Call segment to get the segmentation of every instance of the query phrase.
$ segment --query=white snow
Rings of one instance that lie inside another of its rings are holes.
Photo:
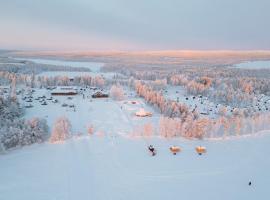
[[[55,96],[60,102],[55,104],[47,100],[48,105],[44,106],[40,105],[39,101],[32,101],[34,107],[26,109],[26,118],[37,116],[47,118],[50,128],[57,117],[64,115],[70,119],[72,125],[73,137],[64,143],[56,144],[45,143],[29,146],[0,155],[0,200],[29,200],[33,199],[44,200],[110,199],[114,200],[125,199],[135,200],[140,199],[153,199],[157,200],[170,199],[176,199],[207,200],[211,199],[228,200],[240,200],[266,199],[270,195],[269,190],[270,180],[268,174],[270,163],[269,156],[270,131],[265,131],[265,134],[253,135],[249,137],[236,137],[225,140],[189,140],[181,138],[176,139],[131,137],[129,133],[135,126],[149,122],[157,124],[160,116],[153,108],[144,104],[144,101],[125,88],[128,98],[122,101],[116,101],[109,99],[90,99],[91,92],[86,89],[84,99],[82,94],[74,96],[70,99],[64,96]],[[154,116],[147,118],[141,118],[134,115],[141,107],[152,112]],[[87,136],[86,126],[90,123],[94,125],[95,132],[94,136]],[[48,95],[49,90],[43,89],[37,89],[33,96],[34,100],[37,96]],[[207,153],[201,156],[196,153],[195,148],[200,145],[207,148]],[[157,149],[156,157],[151,157],[146,147],[151,144]],[[169,149],[172,146],[179,146],[182,151],[176,155],[172,155]],[[75,105],[76,111],[70,108],[60,107],[63,102]],[[252,185],[247,184],[251,181]],[[81,137],[78,133],[82,133]]]
[[[147,139],[131,139],[112,134],[102,137],[94,136],[71,139],[61,144],[51,144],[47,143],[34,145],[0,156],[0,199],[19,200],[37,199],[42,200],[66,200],[89,199],[97,200],[110,199],[114,200],[125,199],[135,200],[140,199],[153,199],[157,200],[172,199],[194,199],[207,200],[211,199],[228,200],[236,200],[243,199],[247,200],[262,199],[268,199],[270,182],[269,175],[270,160],[268,160],[270,135],[253,136],[248,138],[234,139],[222,141],[204,141],[177,139],[179,140],[166,140],[157,138]],[[200,156],[196,154],[195,148],[198,144],[207,147],[207,154]],[[179,145],[183,151],[175,156],[168,150],[171,145]],[[147,151],[147,144],[152,144],[157,150],[157,156],[151,157]],[[252,185],[248,186],[250,180]]]
[[[52,144],[48,142],[25,147],[21,149],[10,151],[6,154],[0,155],[0,200],[79,200],[83,199],[100,200],[162,200],[167,199],[212,200],[241,200],[268,199],[270,195],[269,187],[270,183],[269,169],[270,165],[269,155],[270,131],[246,137],[235,137],[227,139],[206,140],[166,139],[155,136],[146,138],[140,137],[132,137],[132,133],[146,123],[152,123],[154,127],[158,127],[160,115],[152,106],[147,105],[143,99],[136,96],[134,92],[125,87],[126,98],[122,101],[115,101],[110,98],[100,99],[92,99],[91,95],[94,91],[88,88],[81,93],[70,98],[66,96],[53,96],[53,100],[58,99],[58,104],[49,99],[51,90],[43,89],[34,89],[32,108],[26,108],[25,118],[30,119],[34,117],[46,118],[50,129],[58,117],[65,116],[69,119],[72,125],[72,138],[60,144]],[[183,87],[168,87],[164,97],[186,103],[193,110],[196,104],[199,112],[208,112],[211,117],[215,117],[217,110],[216,105],[206,99],[201,100],[200,98],[186,95]],[[101,74],[99,70],[102,64],[79,62],[39,59],[23,59],[45,64],[87,67],[94,71],[89,74]],[[72,76],[85,74],[87,72],[46,72],[41,75],[63,75]],[[152,113],[152,117],[138,117],[134,114],[139,110],[145,110]],[[151,144],[157,149],[157,155],[153,157],[148,153],[147,146]],[[207,149],[207,153],[201,156],[196,153],[195,148],[200,145]],[[176,155],[171,155],[170,146],[179,146],[182,151]],[[93,124],[94,134],[88,137],[86,128]],[[42,105],[37,98],[45,94],[47,105]],[[19,94],[19,100],[25,105],[30,105]],[[68,107],[61,107],[65,103]],[[252,185],[247,184],[251,181]]]
[[[134,94],[129,91],[126,92],[133,95],[127,98],[137,102],[137,104],[129,104],[126,100],[120,101],[115,101],[110,98],[100,99],[92,99],[91,95],[94,91],[87,89],[84,93],[84,99],[82,93],[74,96],[70,96],[73,99],[68,99],[69,96],[53,96],[53,99],[57,99],[59,103],[53,103],[52,100],[46,100],[48,105],[42,105],[36,98],[44,95],[48,99],[50,96],[51,90],[41,89],[36,89],[33,96],[32,108],[27,108],[24,116],[26,119],[30,119],[34,117],[39,117],[47,119],[49,127],[52,127],[53,122],[59,117],[66,116],[71,121],[72,129],[75,133],[85,133],[88,125],[90,124],[94,125],[95,132],[114,132],[120,134],[130,133],[133,129],[139,125],[150,122],[157,125],[160,115],[158,112],[154,111],[150,106],[146,105],[142,99],[134,96]],[[140,108],[144,108],[148,111],[154,113],[152,117],[147,118],[140,118],[135,116],[135,114]],[[75,112],[73,108],[60,106],[64,103],[75,106]],[[28,105],[28,102],[21,100],[24,105]]]

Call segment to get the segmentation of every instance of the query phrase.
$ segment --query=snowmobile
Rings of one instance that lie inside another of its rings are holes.
[[[153,157],[154,156],[156,155],[156,151],[154,147],[151,145],[149,147],[148,145],[148,149],[151,153]]]
[[[175,155],[182,150],[181,149],[181,148],[177,146],[172,146],[169,148],[170,150],[173,154],[174,155]]]
[[[201,146],[197,146],[196,149],[195,149],[198,154],[198,155],[202,155],[202,154],[206,153],[206,148]]]

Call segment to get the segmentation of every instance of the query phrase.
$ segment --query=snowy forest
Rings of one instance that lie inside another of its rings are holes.
[[[82,89],[94,87],[108,92],[111,99],[118,102],[128,100],[128,93],[134,91],[136,96],[141,98],[157,112],[161,114],[158,122],[146,122],[133,127],[132,135],[147,137],[151,136],[196,138],[200,139],[207,138],[225,138],[231,136],[249,135],[270,128],[270,69],[242,69],[231,67],[187,66],[168,70],[166,66],[152,67],[126,66],[105,64],[101,70],[105,75],[100,73],[70,76],[64,75],[49,76],[41,74],[52,69],[59,71],[78,72],[76,71],[91,72],[88,68],[56,67],[44,64],[38,65],[28,61],[23,61],[23,65],[8,64],[0,70],[0,82],[3,87],[7,85],[8,91],[1,90],[1,141],[1,148],[6,149],[46,141],[50,134],[46,119],[36,118],[25,120],[23,116],[26,108],[22,106],[18,96],[25,97],[31,95],[31,91],[46,88],[74,86]],[[66,139],[63,135],[58,137],[52,135],[51,141],[55,141],[59,138]],[[68,122],[72,128],[72,123],[65,118]],[[95,126],[91,125],[91,133]],[[113,73],[107,77],[106,73]]]
[[[137,180],[139,174],[144,173],[139,179],[142,184],[151,176],[155,180],[164,180],[164,173],[168,175],[170,181],[182,179],[187,169],[192,171],[195,175],[215,172],[216,168],[227,171],[226,166],[231,166],[232,159],[244,176],[248,176],[242,169],[247,166],[247,160],[239,159],[258,152],[255,157],[260,162],[262,149],[268,148],[268,143],[264,136],[269,134],[270,124],[270,68],[239,68],[237,64],[207,64],[181,65],[161,63],[132,63],[110,61],[102,64],[89,61],[69,61],[64,58],[56,60],[40,59],[36,62],[26,59],[14,59],[0,58],[0,160],[7,169],[17,165],[9,163],[18,160],[24,164],[22,176],[34,177],[36,165],[48,172],[40,179],[46,180],[52,184],[59,184],[46,175],[55,173],[54,177],[66,183],[67,176],[77,183],[72,190],[77,199],[77,194],[84,194],[87,189],[82,186],[81,181],[93,181],[103,187],[104,183],[103,177],[113,176],[107,166],[116,171],[115,178],[106,187],[110,187],[116,182],[126,185],[126,176],[133,176],[131,180]],[[10,176],[0,169],[0,173],[7,183]],[[239,185],[243,178],[236,176],[235,188]],[[11,196],[7,189],[4,196]],[[16,159],[8,159],[14,155],[18,155]],[[93,175],[100,178],[92,180]],[[123,182],[119,177],[124,174]],[[220,173],[213,173],[218,178]],[[25,167],[31,166],[29,172]],[[30,178],[28,183],[32,185]],[[34,194],[40,197],[38,192]],[[22,179],[28,181],[27,177]]]

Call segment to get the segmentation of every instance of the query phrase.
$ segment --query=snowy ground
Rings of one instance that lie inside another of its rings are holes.
[[[32,104],[33,108],[26,108],[25,118],[40,117],[46,118],[51,129],[56,117],[65,116],[71,120],[73,137],[64,143],[58,144],[43,143],[25,147],[18,150],[14,150],[0,156],[0,200],[75,200],[80,199],[103,200],[136,200],[140,199],[155,200],[173,199],[208,200],[214,199],[225,200],[238,200],[269,199],[270,193],[269,189],[270,181],[269,171],[270,165],[269,155],[270,131],[249,137],[233,138],[226,140],[208,140],[164,139],[156,137],[149,138],[131,137],[130,133],[137,127],[149,122],[157,126],[160,114],[135,95],[134,91],[125,88],[126,99],[122,101],[115,101],[111,99],[94,99],[90,97],[93,91],[88,90],[69,99],[65,96],[52,97],[60,102],[54,103],[50,100],[46,100],[47,105],[42,105],[36,98],[43,95],[50,98],[50,90],[44,89],[37,89],[33,96],[33,102],[26,102],[19,97],[20,101],[25,105]],[[215,105],[203,98],[204,104],[200,104],[202,99],[185,95],[183,88],[179,87],[170,87],[164,95],[168,98],[186,103],[192,110],[196,104],[201,112],[209,111],[211,116],[215,116]],[[140,118],[133,115],[141,108],[153,113],[152,117]],[[182,147],[182,152],[175,156],[170,153],[169,148],[172,144]],[[197,145],[204,145],[207,149],[207,154],[200,156],[194,150]],[[157,156],[153,157],[149,155],[147,148],[152,143],[157,150]],[[87,136],[86,127],[90,124],[94,125],[95,135]],[[63,103],[75,106],[75,110],[69,107],[62,107]],[[262,107],[267,99],[265,96],[261,101]],[[98,69],[93,73],[99,74]],[[56,72],[47,72],[52,75]],[[252,185],[247,185],[250,180]],[[77,135],[82,132],[82,136]]]
[[[237,200],[241,199],[250,200],[258,199],[263,200],[269,199],[270,192],[269,187],[270,182],[269,175],[270,162],[267,158],[269,154],[270,135],[253,136],[246,138],[217,141],[193,141],[181,139],[175,140],[167,140],[155,138],[151,139],[131,139],[120,136],[114,137],[108,135],[103,137],[93,136],[86,136],[79,138],[74,138],[62,144],[51,144],[47,143],[34,145],[0,156],[0,199],[7,200],[28,200],[33,199],[44,200],[111,199],[115,200],[124,199],[153,199],[157,200],[172,199],[196,199],[207,200],[212,199]],[[207,147],[208,153],[199,157],[194,150],[195,146],[201,144]],[[170,153],[168,147],[173,144],[181,146],[184,151],[175,156]],[[151,157],[148,153],[146,147],[151,142],[157,149],[157,156]],[[252,185],[247,185],[250,180]]]
[[[71,121],[73,133],[86,133],[87,127],[89,124],[94,125],[95,131],[101,133],[114,132],[120,134],[126,134],[131,132],[139,125],[143,126],[146,123],[150,123],[157,124],[160,117],[159,113],[155,112],[153,108],[144,103],[142,99],[135,96],[134,92],[128,91],[126,88],[126,98],[122,101],[115,101],[110,98],[100,99],[96,99],[90,98],[94,91],[87,89],[83,93],[71,97],[69,100],[67,96],[52,96],[53,98],[58,100],[58,103],[53,103],[53,100],[46,100],[47,105],[42,105],[36,98],[43,95],[48,98],[51,97],[50,92],[52,91],[45,89],[35,89],[32,102],[27,102],[27,99],[22,101],[23,94],[20,99],[23,106],[31,104],[34,107],[25,109],[25,118],[30,119],[34,117],[39,117],[47,119],[49,127],[52,127],[53,123],[58,117],[65,116]],[[152,117],[141,118],[135,116],[135,112],[139,111],[140,107],[153,113]],[[69,105],[66,108],[61,106],[65,103]],[[74,105],[76,109],[68,107],[70,105]],[[136,102],[136,104],[131,104],[132,100]]]

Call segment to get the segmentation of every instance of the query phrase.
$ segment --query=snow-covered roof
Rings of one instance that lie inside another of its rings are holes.
[[[51,94],[53,95],[54,94],[77,94],[77,90],[71,89],[63,89],[65,90],[61,89],[57,88],[57,89],[52,90]]]
[[[145,111],[142,107],[140,110],[135,113],[136,116],[143,117],[148,116],[152,116],[152,113],[150,112]]]
[[[72,86],[60,86],[62,87],[58,87],[55,89],[64,90],[76,90],[79,88]]]

